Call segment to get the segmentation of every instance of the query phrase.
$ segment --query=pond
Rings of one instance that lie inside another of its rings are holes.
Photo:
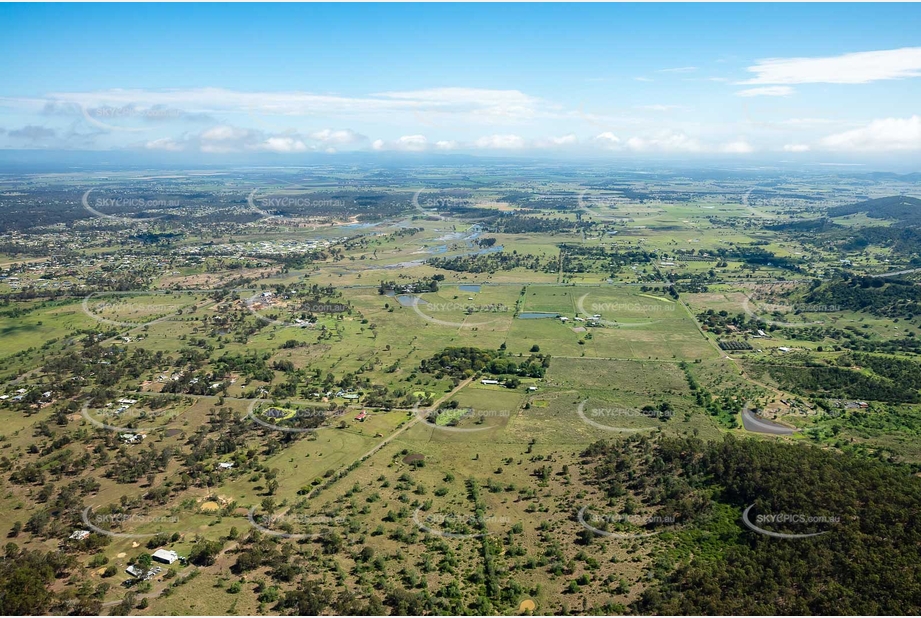
[[[412,306],[415,304],[423,305],[428,303],[424,300],[417,296],[406,294],[402,294],[396,296],[397,301],[404,306]]]
[[[518,319],[530,319],[553,318],[557,318],[561,315],[557,313],[541,312],[523,312],[518,315]]]

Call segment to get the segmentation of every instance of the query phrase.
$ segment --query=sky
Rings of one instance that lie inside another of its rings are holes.
[[[921,153],[921,6],[913,4],[605,4],[309,4],[1,5],[0,149],[128,151],[207,161],[227,154],[298,159],[298,155],[416,153],[611,158],[666,158],[855,162],[916,161]]]

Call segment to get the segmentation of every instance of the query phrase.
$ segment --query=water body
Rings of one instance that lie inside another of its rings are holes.
[[[557,318],[561,315],[557,313],[541,312],[523,312],[518,315],[518,319],[532,319],[553,318]]]
[[[403,306],[412,306],[415,304],[423,305],[428,303],[424,300],[417,296],[413,295],[406,294],[402,294],[396,296],[397,301]]]
[[[478,284],[467,284],[463,285],[459,285],[458,288],[460,291],[478,293],[481,291],[481,286]]]

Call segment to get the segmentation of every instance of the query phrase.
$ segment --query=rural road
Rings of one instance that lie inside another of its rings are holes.
[[[921,268],[913,268],[909,269],[884,273],[870,275],[870,277],[877,278],[882,278],[914,273],[915,272],[921,271]]]
[[[793,434],[796,430],[762,418],[754,414],[746,404],[742,411],[742,418],[744,428],[749,431],[774,435],[788,435]]]
[[[357,459],[355,464],[359,464],[369,458],[400,435],[422,420],[422,416],[415,415],[412,419],[408,421],[400,428],[388,436],[366,453]],[[456,387],[434,402],[426,411],[431,411],[436,410],[439,405],[454,395],[473,381],[474,378],[468,378],[460,383]],[[308,499],[319,493],[324,485],[319,485],[306,495]],[[350,466],[340,470],[336,475],[337,481],[340,475],[344,470],[348,470]]]

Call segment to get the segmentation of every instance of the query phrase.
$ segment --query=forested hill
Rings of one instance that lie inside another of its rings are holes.
[[[870,218],[895,220],[906,225],[921,225],[921,199],[905,196],[892,196],[874,199],[853,204],[835,207],[829,209],[826,215],[832,218],[841,217],[865,212]]]
[[[846,274],[842,277],[828,280],[815,285],[805,297],[805,303],[830,307],[836,307],[842,310],[866,311],[878,316],[901,317],[913,314],[921,310],[921,288],[912,281],[891,277],[863,277]]]
[[[611,490],[621,488],[646,495],[647,506],[658,506],[660,514],[676,515],[683,526],[675,535],[673,557],[656,566],[656,581],[633,606],[635,613],[668,615],[921,614],[921,509],[921,480],[906,469],[810,447],[728,436],[723,442],[703,442],[697,439],[633,438],[617,445],[597,443],[584,454],[595,461],[597,482]],[[750,530],[740,522],[741,511],[752,504],[754,514],[794,514],[840,518],[835,524],[763,524],[776,532],[801,533],[829,530],[821,536],[794,539],[769,537]]]

